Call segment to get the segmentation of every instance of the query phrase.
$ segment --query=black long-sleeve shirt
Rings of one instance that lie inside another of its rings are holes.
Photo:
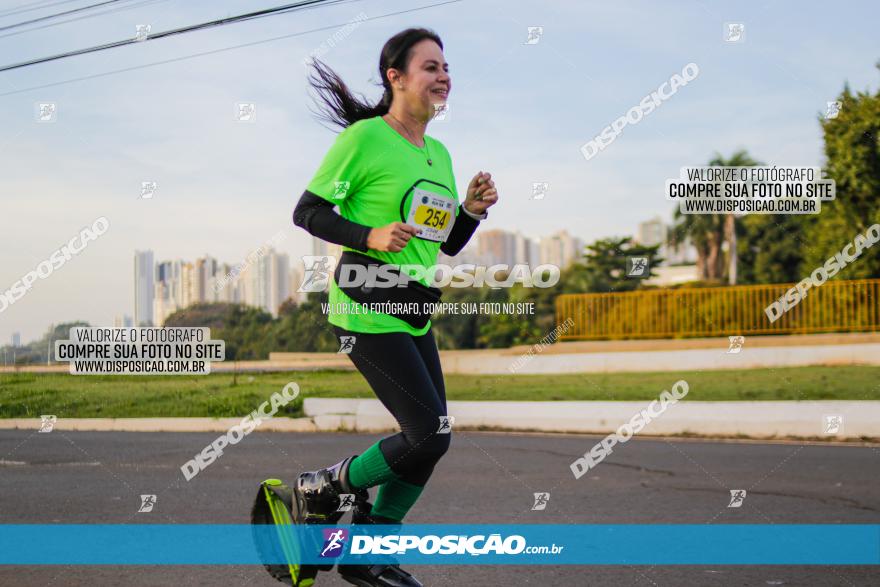
[[[304,229],[311,234],[328,242],[345,246],[362,251],[368,251],[367,240],[372,228],[346,219],[335,212],[333,203],[307,190],[302,195],[293,213],[293,221],[295,225]],[[470,216],[461,204],[453,226],[446,241],[441,245],[440,250],[450,256],[455,256],[462,250],[474,233],[480,221]]]

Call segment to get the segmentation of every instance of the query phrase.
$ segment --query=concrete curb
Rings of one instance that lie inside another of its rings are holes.
[[[52,430],[69,431],[108,431],[131,432],[225,432],[240,422],[242,418],[200,418],[196,417],[168,418],[67,418],[59,417]],[[312,418],[270,418],[262,421],[255,431],[303,432],[315,432],[320,430]],[[41,418],[21,418],[19,419],[0,419],[0,429],[9,429],[40,430]]]
[[[847,439],[880,438],[880,401],[805,401],[715,402],[682,401],[673,405],[643,428],[642,434],[653,436],[693,436],[765,439],[780,438],[817,438],[832,441]],[[447,412],[455,418],[453,427],[458,429],[607,434],[613,432],[649,405],[649,401],[594,402],[588,401],[528,402],[450,401]],[[264,420],[255,431],[300,432],[336,431],[369,432],[385,432],[398,430],[397,423],[377,399],[305,398],[304,403],[305,418],[275,418]],[[146,432],[225,432],[240,422],[241,418],[67,418],[60,417],[53,427],[58,430]],[[20,429],[36,431],[40,428],[40,418],[0,419],[0,429]],[[836,433],[825,433],[826,416],[841,416],[842,425]]]
[[[738,353],[729,353],[726,345],[713,349],[664,350],[639,352],[636,358],[631,352],[610,352],[522,355],[515,357],[500,355],[444,357],[443,373],[498,375],[634,372],[659,372],[693,370],[732,370],[812,366],[817,365],[880,365],[880,343],[868,344],[822,345],[795,347],[784,346],[749,349],[745,348]]]
[[[845,438],[880,437],[880,401],[777,401],[755,402],[711,402],[683,401],[673,405],[644,428],[645,434],[667,436],[693,435],[760,438],[823,437],[833,441]],[[650,401],[638,402],[567,401],[553,402],[526,402],[452,401],[448,403],[448,413],[455,417],[454,427],[473,429],[495,429],[608,434],[615,430],[649,405]],[[355,430],[366,432],[397,430],[396,422],[377,399],[358,399],[305,398],[304,411],[307,416],[324,417],[330,414],[345,414],[355,420]],[[842,425],[836,434],[825,434],[825,416],[842,416]]]

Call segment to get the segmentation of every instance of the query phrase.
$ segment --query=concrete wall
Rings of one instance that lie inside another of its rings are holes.
[[[444,357],[443,367],[445,373],[494,374],[534,374],[606,372],[632,372],[702,370],[792,367],[814,365],[850,365],[855,364],[880,365],[880,343],[863,344],[765,347],[753,349],[745,348],[738,354],[727,354],[727,347],[712,349],[689,349],[662,351],[570,353],[536,354],[524,360],[521,366],[517,366],[519,357],[507,355],[468,356],[464,355]]]
[[[754,438],[808,437],[841,438],[880,437],[880,401],[781,401],[751,402],[702,402],[685,400],[672,405],[643,429],[642,435],[667,435],[746,436]],[[455,417],[454,426],[473,428],[481,427],[554,432],[611,433],[647,407],[650,402],[561,401],[557,402],[500,402],[452,401],[448,403],[448,413]],[[377,399],[352,399],[305,398],[304,409],[307,416],[322,417],[346,414],[348,427],[360,431],[385,431],[397,429],[396,422]],[[835,434],[825,434],[825,416],[843,416],[841,429]]]

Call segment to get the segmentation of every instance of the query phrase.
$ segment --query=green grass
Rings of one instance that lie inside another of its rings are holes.
[[[292,380],[301,387],[300,399],[284,408],[282,415],[301,416],[301,397],[373,398],[373,394],[360,373],[347,371],[297,372],[238,374],[236,385],[230,373],[201,376],[72,376],[68,374],[0,374],[0,418],[36,417],[42,414],[54,414],[61,417],[243,417]],[[680,378],[688,381],[690,392],[684,401],[769,400],[880,400],[880,367],[846,366],[717,371],[549,375],[504,375],[494,376],[450,375],[446,377],[447,397],[451,400],[508,400],[531,401],[588,400],[626,400],[651,401]]]

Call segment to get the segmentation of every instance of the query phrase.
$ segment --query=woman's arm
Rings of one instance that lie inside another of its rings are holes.
[[[363,251],[369,250],[367,243],[372,228],[346,219],[333,211],[333,203],[306,190],[302,195],[293,213],[293,221],[295,225],[304,229],[311,234],[326,241]],[[479,224],[478,220],[461,205],[459,213],[448,238],[441,246],[441,250],[447,255],[454,256],[460,252],[471,238]]]
[[[349,220],[344,218],[333,210],[335,204],[306,190],[302,195],[293,213],[293,221],[295,225],[304,229],[311,234],[325,241],[363,251],[368,251],[367,240],[372,228]]]
[[[463,249],[474,233],[480,221],[478,218],[485,218],[486,215],[477,216],[467,211],[461,204],[458,214],[448,237],[446,241],[441,245],[440,250],[445,254],[451,256],[455,256]]]

